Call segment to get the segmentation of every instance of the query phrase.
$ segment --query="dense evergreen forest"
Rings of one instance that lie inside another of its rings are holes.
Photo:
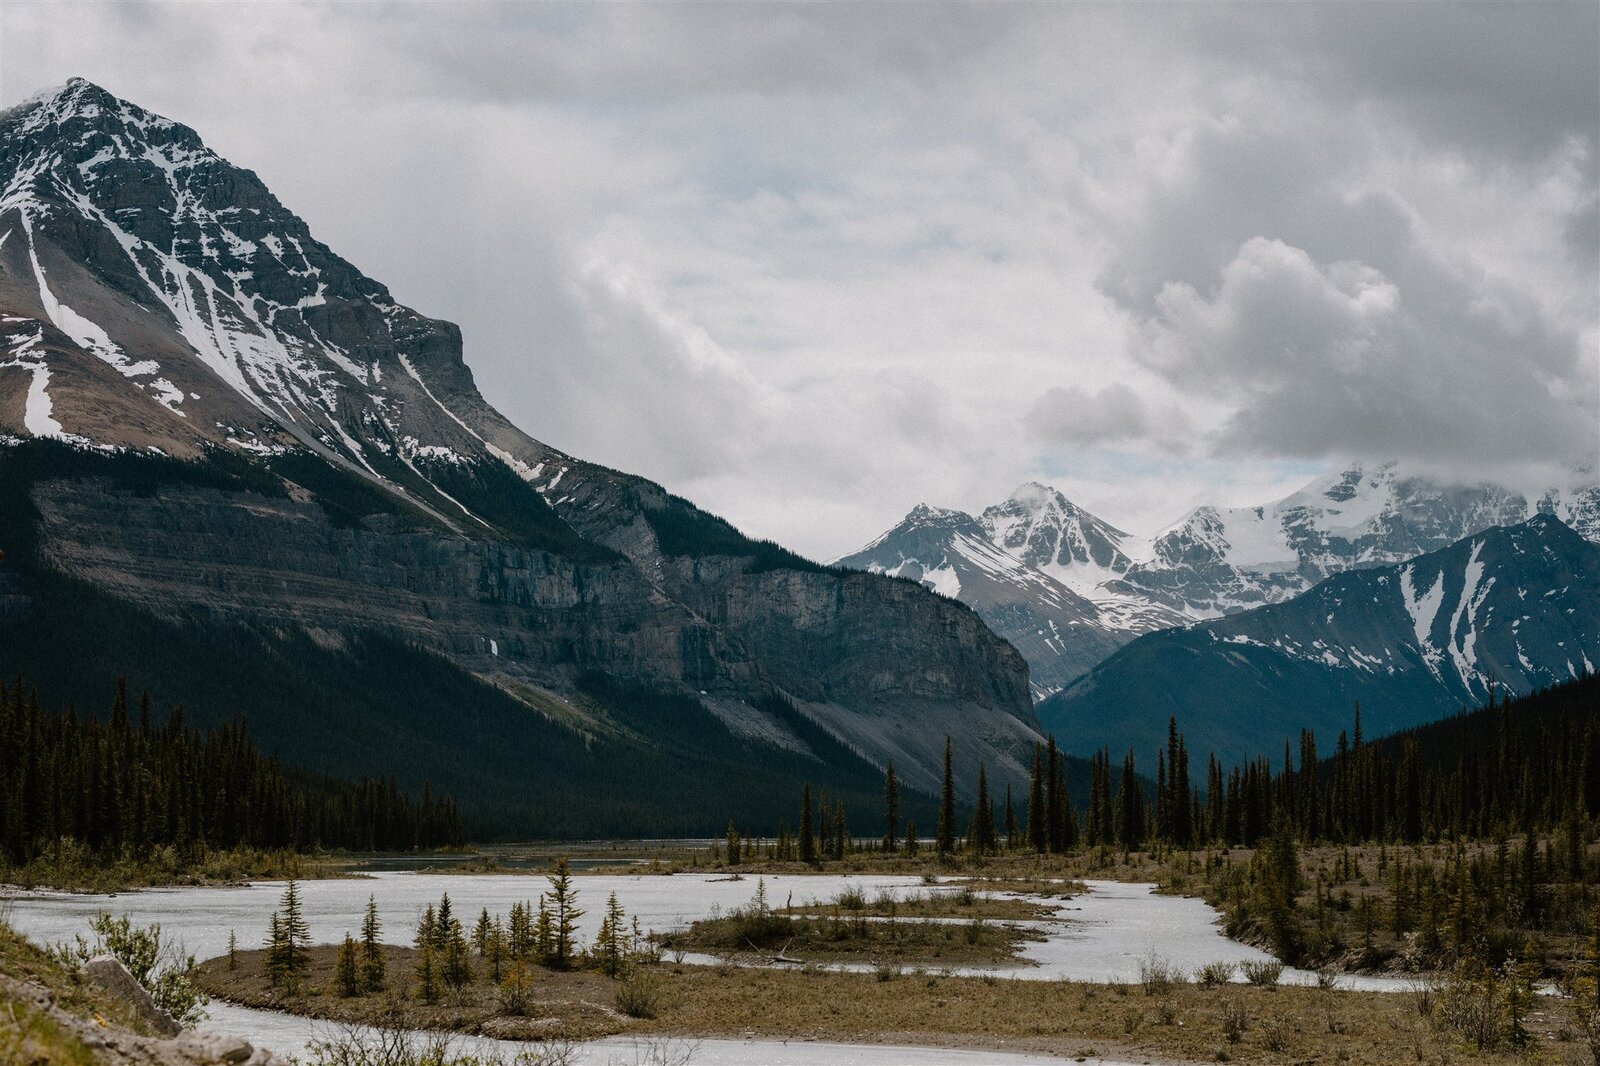
[[[1549,831],[1600,817],[1600,675],[1588,674],[1546,690],[1503,701],[1494,693],[1484,708],[1372,741],[1363,738],[1359,704],[1353,709],[1352,730],[1340,733],[1331,756],[1319,756],[1318,738],[1303,730],[1296,754],[1287,743],[1277,772],[1265,757],[1224,773],[1215,759],[1209,760],[1204,795],[1190,784],[1188,758],[1177,721],[1170,722],[1168,750],[1157,755],[1157,789],[1148,832],[1161,842],[1182,847],[1213,841],[1252,846],[1268,834],[1281,817],[1300,840],[1345,843],[1376,841],[1407,843]]]
[[[1063,757],[1052,740],[1037,750],[1026,796],[991,797],[982,765],[976,768],[977,802],[961,839],[948,752],[936,830],[930,848],[901,817],[892,766],[885,776],[881,810],[889,831],[870,847],[838,837],[843,812],[801,790],[798,831],[753,854],[729,827],[728,861],[768,858],[821,862],[868,850],[909,856],[926,849],[942,857],[1059,855],[1079,874],[1132,861],[1156,872],[1144,876],[1198,889],[1225,914],[1229,935],[1266,946],[1290,964],[1376,969],[1456,968],[1475,982],[1514,967],[1521,974],[1570,975],[1586,943],[1600,951],[1600,868],[1591,843],[1600,813],[1600,676],[1592,674],[1510,701],[1493,696],[1484,708],[1373,741],[1363,738],[1358,707],[1330,757],[1319,757],[1316,736],[1303,732],[1297,754],[1286,747],[1279,770],[1265,757],[1226,771],[1209,758],[1203,787],[1190,781],[1189,752],[1176,720],[1170,722],[1167,748],[1155,754],[1155,781],[1140,776],[1133,751],[1116,762],[1106,750],[1093,755],[1088,803],[1079,816],[1063,782]]]
[[[68,839],[102,858],[137,857],[156,847],[172,847],[180,857],[216,848],[254,848],[390,850],[462,845],[464,824],[455,801],[424,790],[417,800],[400,793],[392,781],[364,780],[356,784],[289,772],[255,748],[242,721],[203,732],[187,725],[181,706],[160,722],[153,721],[148,695],[141,699],[136,718],[129,712],[126,684],[118,682],[107,719],[80,718],[73,709],[47,712],[20,679],[9,687],[0,682],[0,860],[22,866]]]
[[[1080,761],[1059,751],[1053,737],[1036,747],[1028,791],[1021,796],[990,794],[983,765],[976,768],[976,803],[958,813],[948,739],[937,824],[921,823],[941,854],[962,848],[983,855],[1010,849],[1069,854],[1086,847],[1146,848],[1255,847],[1276,831],[1307,843],[1419,843],[1562,831],[1577,840],[1600,815],[1600,675],[1588,674],[1549,689],[1507,701],[1492,696],[1484,708],[1373,741],[1362,736],[1359,704],[1354,708],[1352,730],[1339,734],[1334,755],[1320,759],[1315,734],[1302,731],[1298,766],[1287,744],[1279,771],[1265,756],[1225,772],[1214,756],[1209,759],[1204,790],[1190,778],[1190,755],[1176,719],[1170,720],[1167,750],[1157,752],[1155,782],[1142,775],[1131,749],[1117,763],[1105,749],[1090,756],[1088,798],[1080,815],[1068,782],[1068,768]],[[803,789],[794,833],[780,825],[774,858],[829,857],[825,848],[808,844],[837,837],[839,813],[823,801],[813,805],[810,784]],[[891,763],[886,773],[878,823],[886,827],[880,851],[914,851],[919,845],[914,821],[907,825]]]

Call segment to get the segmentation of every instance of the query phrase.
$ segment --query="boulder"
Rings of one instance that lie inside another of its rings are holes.
[[[132,975],[123,963],[111,955],[104,954],[93,957],[83,964],[82,970],[86,978],[108,993],[131,1005],[142,1020],[155,1032],[163,1036],[172,1037],[183,1031],[178,1022],[156,1005],[149,993]]]

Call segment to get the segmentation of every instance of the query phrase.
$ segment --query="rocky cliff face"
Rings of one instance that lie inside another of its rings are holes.
[[[31,494],[40,516],[41,556],[49,565],[160,615],[183,617],[200,612],[301,629],[334,646],[352,632],[379,632],[445,655],[481,675],[554,685],[583,669],[603,669],[626,681],[737,693],[763,679],[759,668],[737,643],[729,642],[708,622],[663,596],[627,564],[587,565],[502,542],[469,539],[413,528],[379,516],[360,528],[336,528],[316,503],[174,485],[143,496],[93,479],[41,482]]]
[[[71,574],[151,611],[298,628],[334,647],[357,631],[376,630],[439,653],[487,680],[516,682],[558,701],[586,670],[700,699],[745,737],[802,751],[808,746],[793,729],[759,708],[784,696],[873,763],[892,758],[909,784],[936,783],[944,732],[957,732],[967,755],[1013,777],[1036,736],[1023,660],[969,612],[904,582],[832,571],[743,535],[650,482],[566,456],[516,428],[478,395],[456,328],[394,303],[387,290],[325,247],[254,176],[209,152],[194,132],[78,80],[0,115],[0,441],[51,437],[89,447],[152,451],[205,463],[251,461],[271,483],[264,492],[168,485],[155,492],[123,492],[96,478],[40,478],[29,491],[38,516],[38,564]],[[0,611],[25,612],[24,593],[0,587]]]

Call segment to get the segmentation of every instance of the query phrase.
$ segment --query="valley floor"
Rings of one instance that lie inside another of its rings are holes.
[[[1552,1000],[1527,1013],[1525,1045],[1503,1042],[1481,1050],[1446,1020],[1446,993],[1383,994],[1300,987],[1206,986],[1190,983],[1106,984],[951,976],[927,969],[872,973],[659,964],[645,978],[650,1017],[632,1019],[617,1004],[640,991],[593,971],[531,970],[528,1001],[515,1016],[502,1011],[502,992],[483,976],[427,1005],[416,1000],[413,952],[388,948],[390,974],[402,975],[387,992],[349,998],[337,994],[334,947],[319,947],[293,993],[269,985],[261,952],[240,954],[231,971],[225,958],[202,964],[200,982],[211,994],[233,1002],[346,1022],[449,1030],[515,1040],[661,1035],[971,1047],[1147,1062],[1223,1061],[1379,1064],[1469,1061],[1482,1064],[1590,1061],[1591,1052],[1565,1004]]]

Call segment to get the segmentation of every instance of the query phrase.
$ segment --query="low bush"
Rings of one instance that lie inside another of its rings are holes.
[[[616,1008],[630,1017],[641,1019],[655,1018],[659,1010],[663,993],[661,980],[653,970],[647,967],[635,966],[624,975],[618,984],[615,997]]]
[[[1240,964],[1241,971],[1248,982],[1257,986],[1271,986],[1277,984],[1285,968],[1283,963],[1274,959],[1266,960],[1246,960]]]

